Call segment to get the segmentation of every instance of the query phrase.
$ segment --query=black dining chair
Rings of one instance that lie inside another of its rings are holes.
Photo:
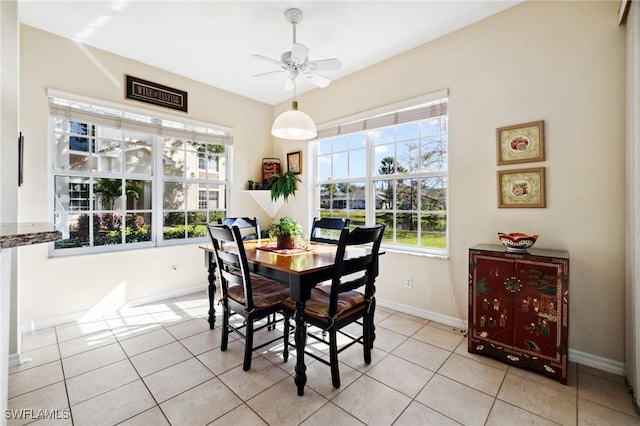
[[[223,219],[218,219],[218,223],[226,225],[230,227],[235,226],[240,228],[243,240],[259,239],[261,235],[260,226],[259,221],[257,217],[249,218],[251,217],[226,217]]]
[[[344,229],[349,227],[350,219],[332,218],[314,218],[311,229],[310,237],[310,241],[320,242],[333,244],[337,244],[340,237],[340,232]]]
[[[385,225],[380,224],[369,227],[357,227],[351,232],[346,228],[341,231],[336,252],[334,274],[330,285],[321,285],[312,289],[310,299],[306,302],[305,315],[306,323],[319,328],[329,336],[329,340],[309,332],[308,337],[329,345],[330,361],[326,360],[309,351],[304,353],[331,367],[332,386],[339,389],[340,385],[338,354],[357,342],[363,345],[365,363],[370,364],[374,337],[375,289],[375,280],[378,275],[378,256]],[[290,320],[296,310],[293,300],[287,297],[282,303],[285,315],[284,334],[285,334],[284,361],[288,360],[289,348]],[[344,331],[343,328],[355,322],[362,326],[362,333],[356,336]],[[347,255],[349,248],[356,246],[367,245],[362,256]],[[352,340],[338,350],[337,344],[338,332]]]
[[[253,345],[254,332],[266,327],[271,330],[274,324],[269,316],[282,312],[281,301],[289,296],[289,289],[287,284],[254,274],[250,272],[240,228],[236,226],[231,227],[221,224],[216,225],[208,224],[207,228],[213,244],[220,276],[222,295],[220,302],[223,310],[222,327],[221,351],[226,351],[230,332],[235,332],[245,340],[245,347],[243,367],[245,372],[251,368],[252,351],[261,348],[283,338],[279,336],[257,346]],[[234,325],[230,323],[230,318],[234,315],[241,315],[245,321],[240,325]],[[268,319],[264,324],[254,327],[255,323],[264,319]]]

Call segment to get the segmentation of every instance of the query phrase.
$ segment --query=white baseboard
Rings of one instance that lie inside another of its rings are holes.
[[[378,306],[381,306],[418,317],[423,318],[443,324],[463,329],[468,329],[468,322],[465,320],[418,308],[389,301],[384,299],[376,298]],[[573,362],[591,367],[618,375],[625,376],[625,364],[618,361],[612,360],[573,349],[569,349],[569,360]]]
[[[434,312],[394,302],[376,297],[376,301],[377,305],[383,307],[395,310],[397,311],[433,321],[446,325],[462,329],[468,329],[468,321],[457,318]]]
[[[105,313],[116,312],[121,309],[129,308],[152,303],[162,301],[167,299],[180,297],[208,290],[208,285],[201,285],[187,288],[128,301],[120,304],[102,308],[98,311],[88,310],[40,320],[33,321],[20,325],[20,330],[21,334],[77,321],[82,318],[94,316]]]
[[[21,364],[20,355],[16,353],[12,354],[9,354],[8,362],[9,368],[13,367],[18,366]]]
[[[576,363],[581,364],[601,370],[618,375],[625,376],[625,364],[620,362],[572,349],[569,349],[569,360]]]

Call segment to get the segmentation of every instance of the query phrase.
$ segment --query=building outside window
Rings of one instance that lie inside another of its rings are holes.
[[[226,154],[225,145],[208,144],[171,138],[165,138],[162,145],[162,155],[164,159],[162,170],[164,185],[163,198],[163,239],[199,238],[206,236],[206,222],[216,222],[218,218],[224,218],[224,211],[221,207],[219,201],[226,199],[226,178],[222,174],[226,168],[219,172],[218,167],[208,168],[210,164],[226,164]],[[208,202],[215,199],[215,203]],[[203,203],[202,199],[209,201]]]
[[[396,247],[403,250],[447,254],[447,221],[448,135],[447,98],[443,97],[424,104],[320,131],[315,147],[315,215],[319,217],[333,217],[350,218],[352,226],[381,223],[386,225],[383,243],[388,247]]]
[[[118,250],[124,247],[151,247],[168,243],[178,243],[206,237],[206,223],[226,215],[227,163],[231,137],[227,131],[126,112],[90,103],[50,97],[53,150],[52,173],[55,224],[63,230],[64,239],[54,243],[54,254],[71,254],[90,251]],[[199,134],[202,141],[194,141],[192,136]]]

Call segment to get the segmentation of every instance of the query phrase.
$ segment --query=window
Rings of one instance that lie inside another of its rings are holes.
[[[200,170],[212,172],[217,172],[218,170],[218,159],[217,157],[211,158],[206,158],[202,156],[198,158],[198,169]]]
[[[217,164],[221,163],[226,164],[226,154],[225,145],[218,145],[195,142],[172,138],[165,138],[162,142],[162,155],[163,159],[162,170],[164,185],[163,198],[163,239],[201,238],[207,235],[205,224],[224,217],[224,204],[218,201],[226,199],[226,188],[227,184],[224,175],[224,168],[220,171],[208,167],[202,168],[201,165]]]
[[[96,105],[91,102],[50,97],[53,150],[52,174],[55,223],[63,230],[64,239],[54,243],[54,254],[69,254],[90,251],[120,250],[124,247],[136,248],[183,242],[206,237],[206,223],[226,215],[226,189],[228,185],[227,165],[231,136],[228,131],[152,117]]]
[[[445,254],[447,250],[447,191],[448,159],[447,155],[448,135],[447,100],[445,96],[410,108],[404,109],[320,131],[315,147],[316,176],[315,181],[315,216],[349,218],[352,226],[381,223],[386,225],[383,243],[389,247],[396,246],[401,249]]]
[[[208,208],[212,210],[217,209],[219,196],[218,192],[210,191],[205,190],[207,189],[200,189],[198,196],[198,207],[200,210],[204,210]]]

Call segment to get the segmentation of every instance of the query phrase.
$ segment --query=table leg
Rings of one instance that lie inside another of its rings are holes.
[[[297,357],[295,371],[295,384],[297,385],[298,395],[303,397],[304,391],[304,387],[307,381],[306,372],[306,366],[304,360],[304,354],[306,342],[306,322],[304,317],[305,303],[304,301],[299,301],[295,303],[296,310],[294,316],[296,326],[295,331],[295,337],[294,335]]]
[[[215,281],[215,275],[216,263],[214,259],[214,253],[209,251],[205,253],[207,262],[208,276],[208,281],[209,313],[209,317],[208,322],[211,330],[215,328],[215,294],[216,290]]]

